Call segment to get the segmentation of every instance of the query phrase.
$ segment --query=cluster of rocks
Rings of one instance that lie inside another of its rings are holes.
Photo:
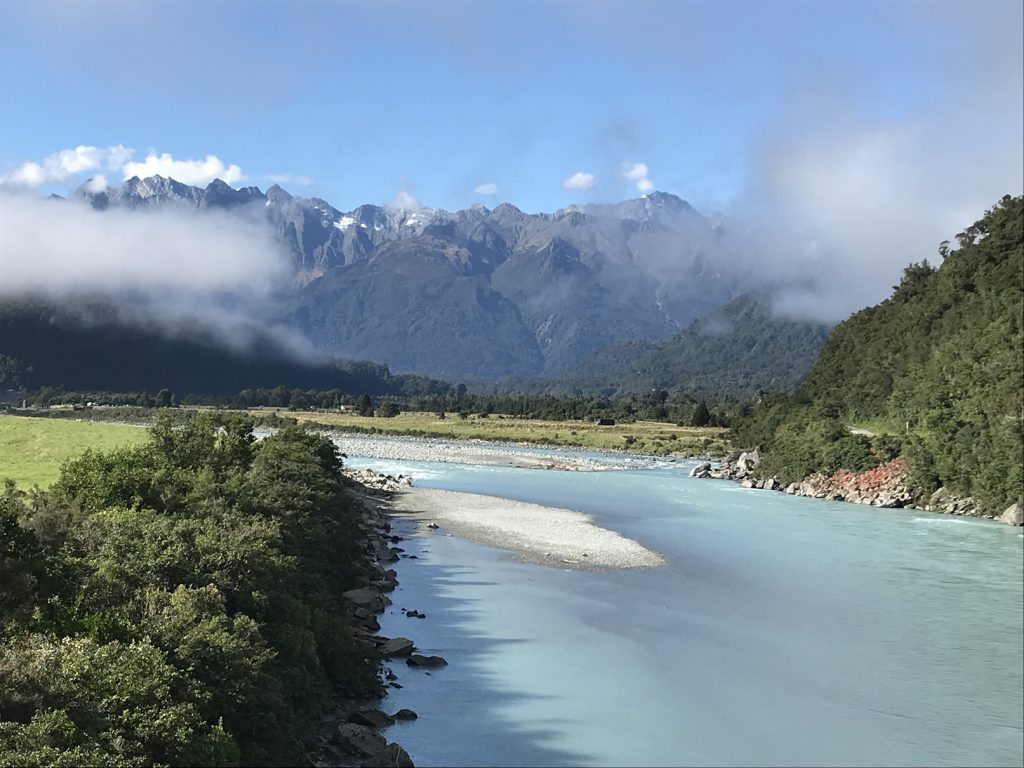
[[[363,566],[364,586],[343,593],[358,640],[366,650],[368,657],[390,662],[403,658],[408,668],[434,668],[448,665],[444,657],[415,654],[415,642],[403,637],[388,638],[377,634],[380,628],[377,618],[393,602],[388,595],[398,586],[397,572],[385,565],[398,560],[402,548],[393,545],[401,541],[403,537],[392,534],[389,516],[371,501],[376,496],[387,495],[411,484],[408,478],[387,476],[371,472],[347,471],[347,476],[357,498],[362,497],[361,516],[366,538],[360,542],[365,554]],[[408,709],[401,709],[389,715],[379,708],[379,700],[342,699],[337,701],[331,713],[318,723],[316,746],[307,756],[309,764],[318,768],[354,767],[371,768],[412,768],[413,760],[398,743],[389,743],[380,731],[400,720],[415,720],[418,714]],[[389,688],[402,688],[391,666],[386,666],[384,677]],[[406,616],[427,618],[421,611],[402,609]]]
[[[331,715],[321,721],[321,747],[318,757],[309,759],[312,766],[339,766],[367,768],[412,768],[414,763],[404,748],[396,743],[389,743],[379,731],[401,720],[414,720],[418,716],[412,710],[402,709],[390,715],[375,707],[352,701],[342,702]]]
[[[906,460],[896,459],[871,469],[860,472],[841,470],[831,475],[816,473],[798,483],[792,483],[783,489],[786,493],[829,500],[843,501],[883,508],[900,508],[913,506],[914,498],[906,483]]]
[[[412,478],[400,474],[396,476],[382,474],[369,470],[355,470],[346,468],[343,472],[348,479],[362,486],[365,492],[374,495],[390,494],[405,490],[412,486]]]
[[[927,505],[923,508],[928,511],[960,516],[979,517],[996,521],[1013,526],[1024,526],[1024,508],[1018,502],[1011,505],[998,516],[985,514],[979,511],[976,501],[970,497],[963,497],[955,495],[944,487],[941,487],[930,496]]]
[[[711,462],[703,462],[694,467],[689,476],[697,478],[710,478],[731,480],[743,483],[750,482],[744,487],[763,487],[755,484],[754,471],[760,460],[759,452],[755,450],[747,452],[735,452],[725,457],[720,462],[716,469]],[[773,478],[773,485],[770,489],[775,490],[779,484]]]
[[[736,452],[724,458],[716,469],[710,461],[699,464],[690,472],[690,477],[725,479],[739,482],[743,487],[779,491],[794,495],[868,505],[883,508],[918,508],[906,479],[907,463],[905,459],[899,458],[862,472],[841,470],[831,475],[816,473],[800,481],[783,486],[773,477],[757,478],[755,470],[760,460],[758,450],[746,452]],[[1024,525],[1024,508],[1015,503],[999,516],[983,514],[974,498],[955,496],[945,488],[939,488],[929,499],[923,510],[927,511],[997,520],[1010,525]]]
[[[944,487],[940,487],[930,497],[924,509],[928,511],[960,516],[969,516],[990,517],[980,513],[976,503],[972,498],[957,496]]]

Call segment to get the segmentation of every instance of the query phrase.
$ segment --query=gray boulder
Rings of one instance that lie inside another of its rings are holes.
[[[375,546],[375,554],[379,562],[394,562],[398,560],[398,552],[394,551],[397,548],[390,548],[378,542]]]
[[[694,478],[704,478],[710,476],[711,466],[710,462],[705,462],[699,464],[693,468],[689,474],[689,477]]]
[[[382,609],[383,605],[382,597],[379,592],[366,588],[348,590],[347,592],[343,593],[343,597],[358,608],[363,608],[372,612],[376,612]]]
[[[447,662],[442,656],[426,656],[418,654],[412,654],[406,662],[408,666],[414,667],[433,668],[447,666]]]
[[[1024,508],[1018,503],[1014,503],[1003,512],[999,519],[1000,522],[1014,526],[1020,526],[1024,525]]]
[[[402,708],[395,712],[392,716],[395,720],[415,720],[419,717],[416,712],[407,708]]]
[[[362,768],[414,768],[414,764],[411,758],[408,754],[401,746],[396,743],[387,744],[381,752],[361,762]]]
[[[353,712],[348,718],[348,722],[376,729],[381,729],[393,724],[396,720],[379,709],[370,707]]]
[[[759,453],[756,449],[752,451],[741,453],[736,463],[738,468],[743,469],[750,470],[756,467],[760,458]]]
[[[342,723],[338,727],[332,742],[349,754],[365,757],[378,755],[385,749],[386,741],[377,731],[369,727],[353,723]]]
[[[407,638],[398,637],[390,639],[380,647],[381,653],[386,657],[404,656],[409,655],[415,647],[413,641]]]

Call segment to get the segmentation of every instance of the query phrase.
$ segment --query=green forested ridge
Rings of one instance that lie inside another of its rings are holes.
[[[249,422],[206,414],[177,429],[160,421],[145,445],[104,453],[89,452],[66,464],[51,491],[25,493],[8,484],[0,500],[0,765],[209,765],[294,764],[301,759],[302,739],[335,690],[364,694],[378,690],[377,667],[354,642],[340,594],[356,584],[359,527],[352,503],[344,492],[336,449],[329,440],[290,427],[256,443]]]
[[[820,469],[860,469],[899,449],[908,457],[915,489],[923,496],[941,485],[978,500],[986,511],[996,512],[1022,497],[1024,482],[1024,443],[1022,437],[1024,394],[1024,198],[1006,196],[979,221],[957,235],[958,249],[942,243],[943,263],[936,270],[925,261],[909,266],[890,299],[857,313],[834,329],[795,398],[767,398],[752,416],[735,425],[735,437],[746,445],[760,444],[768,450],[763,470],[788,481]],[[889,425],[888,434],[873,439],[849,434],[845,426],[866,423]]]
[[[641,394],[660,388],[698,398],[721,399],[741,399],[761,391],[774,392],[794,390],[812,364],[828,332],[827,325],[787,318],[772,312],[765,297],[744,293],[709,315],[695,321],[678,334],[661,341],[619,341],[601,348],[576,364],[556,379],[512,379],[491,384],[488,389],[512,389],[524,391],[544,391],[559,395],[593,393],[609,396]]]
[[[123,317],[120,309],[108,300],[54,302],[33,296],[0,300],[0,390],[22,386],[30,388],[54,387],[77,391],[136,392],[168,389],[180,394],[226,395],[248,387],[274,387],[280,385],[294,388],[387,394],[416,394],[443,389],[446,385],[417,375],[393,375],[385,365],[359,361],[300,361],[280,341],[257,329],[245,330],[253,336],[246,347],[233,347],[197,322],[191,326],[181,325],[173,330]]]

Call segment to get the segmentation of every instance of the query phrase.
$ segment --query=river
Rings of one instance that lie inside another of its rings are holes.
[[[742,488],[727,481],[689,479],[692,462],[656,462],[648,467],[606,472],[564,472],[349,457],[349,466],[412,475],[419,486],[492,495],[589,512],[597,523],[635,539],[668,559],[662,567],[601,572],[564,570],[515,562],[507,553],[427,530],[401,543],[411,555],[396,565],[401,584],[381,622],[383,635],[412,637],[424,653],[442,654],[451,664],[430,674],[395,664],[401,687],[390,692],[385,709],[413,708],[420,719],[391,727],[386,735],[406,747],[418,765],[1018,765],[1024,760],[1024,540],[1018,528],[909,510],[884,510]],[[407,619],[400,608],[424,611],[428,619]]]

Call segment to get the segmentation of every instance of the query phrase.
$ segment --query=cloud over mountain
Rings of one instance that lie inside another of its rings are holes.
[[[27,161],[8,173],[0,174],[0,187],[31,188],[52,184],[65,182],[80,174],[103,169],[119,169],[131,158],[133,150],[120,145],[104,148],[80,145],[73,148],[63,149],[51,154],[41,161]]]
[[[648,176],[648,166],[644,163],[630,163],[628,162],[623,164],[623,177],[628,180],[635,183],[637,191],[645,194],[654,190],[655,186]]]
[[[594,174],[586,172],[578,171],[563,180],[562,184],[563,188],[570,190],[589,190],[593,188],[596,182],[596,178]]]
[[[0,294],[34,292],[57,296],[69,293],[130,291],[143,294],[179,291],[198,293],[241,291],[249,293],[264,293],[283,277],[285,262],[265,225],[253,219],[223,211],[183,211],[168,207],[143,213],[116,209],[97,211],[82,202],[47,199],[11,193],[0,195],[0,266],[3,272]]]
[[[124,180],[133,177],[146,178],[152,176],[161,176],[174,179],[188,185],[204,186],[218,178],[232,185],[245,177],[237,164],[227,165],[215,155],[209,154],[202,160],[187,159],[177,160],[169,153],[156,154],[150,152],[142,162],[127,162],[122,169]]]

